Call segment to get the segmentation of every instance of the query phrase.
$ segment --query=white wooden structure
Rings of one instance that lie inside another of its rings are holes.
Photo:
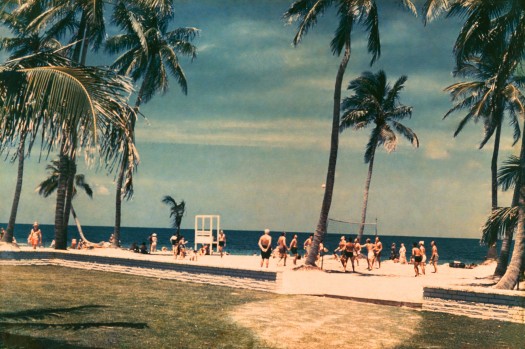
[[[218,237],[220,229],[220,215],[195,215],[195,228],[194,249],[197,250],[197,245],[200,244],[208,245],[210,253],[213,251],[213,245],[217,246],[216,247],[216,251],[218,251]]]

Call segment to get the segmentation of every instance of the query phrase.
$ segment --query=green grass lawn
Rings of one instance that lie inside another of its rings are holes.
[[[340,347],[350,340],[370,348],[525,348],[525,325],[473,319],[445,314],[424,312],[403,308],[374,305],[330,298],[282,295],[127,275],[48,266],[1,266],[0,271],[0,347],[11,348],[296,348]]]

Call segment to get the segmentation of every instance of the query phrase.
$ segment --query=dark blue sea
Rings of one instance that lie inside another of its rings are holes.
[[[413,242],[424,241],[427,248],[427,255],[430,255],[430,243],[433,239],[437,245],[441,263],[446,263],[457,260],[467,264],[474,263],[478,264],[484,260],[488,250],[486,246],[480,245],[479,239],[405,236],[391,236],[378,234],[384,246],[384,259],[389,257],[391,244],[395,243],[398,248],[402,242],[407,249],[407,256],[409,256],[411,248]],[[240,255],[250,255],[259,253],[257,244],[262,231],[235,230],[224,229],[227,239],[226,251],[231,254]],[[134,242],[138,243],[147,242],[150,234],[156,233],[158,237],[158,250],[163,246],[170,247],[169,238],[173,235],[174,229],[156,228],[122,227],[120,240],[122,247],[128,247]],[[82,226],[83,231],[87,239],[92,242],[108,241],[113,231],[113,227],[95,226]],[[22,244],[26,243],[31,228],[31,224],[17,224],[15,230],[15,239]],[[50,225],[41,225],[45,247],[49,246],[54,238],[54,227]],[[331,251],[336,248],[341,235],[327,234],[325,238],[325,246]],[[299,233],[287,232],[287,242],[290,242],[294,234],[298,234],[300,253],[305,253],[302,249],[303,243],[310,233]],[[189,243],[187,247],[193,247],[194,241],[194,229],[182,229],[181,233]],[[74,238],[78,240],[79,236],[76,226],[70,226],[68,230],[68,241]],[[272,240],[274,245],[282,231],[271,232]],[[376,237],[364,235],[365,240],[369,236],[372,240]],[[0,226],[6,227],[7,223]]]

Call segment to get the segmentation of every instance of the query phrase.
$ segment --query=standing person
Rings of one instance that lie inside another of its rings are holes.
[[[224,230],[220,230],[218,238],[218,246],[221,258],[223,257],[223,250],[226,244],[226,236],[223,231]]]
[[[346,268],[348,263],[349,258],[352,264],[352,271],[355,272],[354,261],[354,244],[350,236],[349,236],[347,241],[345,247],[344,253],[346,261],[344,265],[344,271],[346,274]]]
[[[378,270],[381,266],[381,254],[383,247],[379,237],[376,236],[375,240],[374,249],[373,248],[374,254],[374,262],[372,263],[372,267],[375,262],[377,259],[378,263]]]
[[[277,264],[278,266],[280,262],[284,257],[284,266],[286,266],[286,264],[287,254],[288,248],[286,244],[286,234],[284,231],[279,238],[277,242],[279,255],[280,258]]]
[[[303,245],[304,251],[305,249],[305,259],[308,255],[310,250],[311,244],[312,246],[313,238],[314,234],[310,234],[310,236],[305,241]]]
[[[374,247],[375,245],[371,243],[371,241],[368,237],[366,240],[365,247],[367,250],[367,259],[368,265],[367,270],[372,270],[373,265],[374,261]]]
[[[296,265],[296,262],[298,257],[297,240],[297,236],[295,233],[292,240],[290,243],[290,250],[292,254],[294,257],[293,264]]]
[[[259,247],[261,251],[261,267],[262,267],[265,260],[266,260],[266,266],[268,269],[269,263],[269,259],[271,255],[272,250],[271,247],[271,241],[272,239],[270,235],[270,231],[269,229],[265,229],[264,233],[260,238],[258,244]]]
[[[3,227],[1,228],[0,229],[0,240],[2,240],[4,235],[5,235],[6,232],[5,231]]]
[[[396,262],[398,262],[395,260],[399,259],[397,257],[397,252],[396,245],[397,244],[393,243],[392,242],[391,247],[390,260],[392,260]]]
[[[399,260],[401,264],[405,264],[407,263],[406,254],[406,246],[405,248],[404,243],[401,243],[399,251]]]
[[[39,223],[35,221],[28,237],[28,243],[34,248],[32,249],[36,249],[37,246],[41,246],[42,242],[42,233],[39,227]]]
[[[359,259],[361,254],[362,246],[361,246],[359,238],[355,238],[354,243],[354,259],[356,260],[357,264],[358,267],[359,265]]]
[[[154,232],[151,236],[151,244],[150,251],[151,253],[156,252],[157,248],[157,234],[155,233]]]
[[[431,249],[432,247],[431,254],[432,252],[430,260],[432,265],[434,269],[433,273],[437,273],[437,263],[439,258],[438,251],[437,247],[434,241],[431,241]]]
[[[421,266],[421,270],[423,275],[425,275],[425,267],[427,258],[426,255],[426,250],[424,246],[424,241],[420,241],[419,244],[419,249],[421,252],[422,257]]]
[[[172,248],[174,257],[177,258],[178,252],[178,244],[179,236],[175,233],[171,236],[170,241],[171,245],[172,243]]]
[[[341,236],[340,241],[337,248],[334,251],[334,258],[337,260],[341,261],[344,267],[345,264],[343,260],[344,258],[344,252],[346,244],[346,241],[344,236]],[[339,258],[338,251],[340,255],[340,257]]]
[[[414,265],[415,277],[419,276],[419,268],[418,268],[422,260],[422,255],[417,243],[415,241],[413,244],[411,260],[412,258]]]

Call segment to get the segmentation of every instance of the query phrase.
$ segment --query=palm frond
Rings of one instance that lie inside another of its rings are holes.
[[[503,163],[498,170],[497,177],[498,185],[502,188],[503,192],[515,187],[515,186],[520,176],[521,167],[520,166],[520,158],[514,155],[510,155]]]
[[[481,243],[490,246],[497,242],[498,238],[502,238],[505,237],[507,229],[513,229],[517,226],[518,214],[518,207],[503,207],[494,210],[491,212],[481,230],[482,235],[481,239]]]

